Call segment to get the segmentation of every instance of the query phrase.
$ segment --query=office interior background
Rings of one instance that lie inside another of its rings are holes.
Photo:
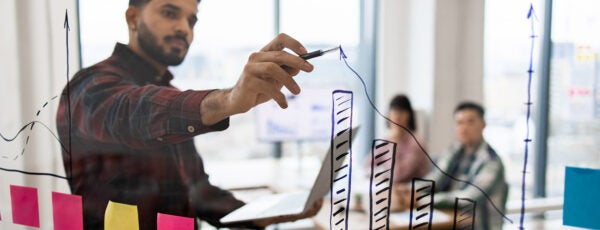
[[[600,63],[598,56],[600,49],[600,18],[594,10],[600,8],[600,2],[592,0],[547,0],[543,1],[501,0],[325,0],[201,0],[194,41],[183,64],[170,69],[175,75],[174,85],[182,89],[227,88],[235,83],[249,54],[259,49],[279,33],[286,33],[298,39],[310,50],[323,49],[341,45],[354,69],[364,78],[365,86],[348,70],[337,55],[329,55],[310,60],[316,66],[313,73],[296,76],[305,93],[289,99],[292,106],[284,111],[273,109],[274,103],[268,102],[245,114],[233,116],[227,131],[198,136],[195,140],[207,167],[217,162],[276,157],[287,158],[320,158],[329,146],[329,135],[318,130],[329,130],[329,117],[315,117],[304,106],[329,100],[332,89],[345,89],[354,91],[355,121],[361,127],[352,150],[358,163],[367,155],[373,138],[383,138],[387,130],[384,119],[375,113],[367,98],[367,93],[378,109],[385,114],[389,100],[396,94],[407,93],[418,112],[418,133],[424,137],[429,152],[434,159],[454,140],[452,111],[458,102],[468,100],[482,103],[486,109],[485,137],[503,159],[510,188],[509,200],[520,200],[527,122],[528,71],[531,53],[534,72],[531,86],[532,114],[529,122],[531,134],[526,179],[526,197],[561,197],[564,192],[564,166],[600,168]],[[128,43],[127,30],[124,18],[127,0],[35,1],[2,0],[0,6],[3,22],[0,26],[0,67],[3,71],[0,86],[0,134],[11,137],[30,121],[43,121],[52,132],[56,132],[54,119],[58,100],[54,99],[66,84],[67,72],[65,34],[69,40],[69,75],[109,56],[116,42]],[[59,143],[48,133],[26,129],[15,141],[0,143],[0,167],[64,174]],[[0,203],[8,202],[8,184],[36,185],[48,191],[69,191],[64,180],[45,177],[36,177],[1,171]],[[270,133],[282,129],[293,133],[279,139]],[[64,29],[65,8],[68,12],[70,31]],[[535,12],[532,18],[526,18],[531,6]],[[41,200],[49,200],[47,196],[40,192]],[[41,205],[42,211],[50,207]],[[535,37],[532,49],[532,33]]]

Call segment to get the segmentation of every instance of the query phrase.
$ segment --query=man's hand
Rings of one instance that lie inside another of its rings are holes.
[[[312,207],[308,209],[304,212],[297,215],[282,216],[278,217],[263,219],[254,221],[254,224],[260,227],[265,227],[272,224],[287,222],[295,221],[301,219],[307,218],[316,215],[322,206],[323,202],[323,199],[320,199],[314,203]]]
[[[281,108],[287,108],[287,101],[285,95],[280,91],[284,85],[292,94],[299,94],[301,90],[299,86],[293,78],[299,71],[310,72],[315,68],[310,63],[297,56],[307,53],[306,49],[295,39],[285,34],[279,34],[277,37],[259,51],[251,54],[247,62],[239,79],[233,88],[211,93],[204,99],[201,106],[202,118],[203,124],[210,125],[234,114],[243,113],[260,104],[272,99],[276,101]],[[285,48],[289,49],[298,55],[295,55],[284,51]]]

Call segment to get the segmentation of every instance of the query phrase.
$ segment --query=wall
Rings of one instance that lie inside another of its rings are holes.
[[[386,108],[389,101],[396,93],[404,93],[410,96],[414,108],[423,114],[418,124],[423,128],[418,132],[425,138],[429,151],[433,155],[439,154],[454,140],[452,112],[457,103],[463,100],[471,100],[483,103],[483,25],[484,5],[483,1],[471,0],[382,0],[380,4],[379,25],[377,80],[377,104],[379,108]],[[385,132],[383,119],[378,119],[376,136],[383,136]]]

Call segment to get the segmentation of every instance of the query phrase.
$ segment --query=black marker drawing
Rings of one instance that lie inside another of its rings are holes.
[[[12,138],[8,138],[3,135],[0,132],[0,137],[6,142],[11,142],[13,141],[26,130],[27,127],[29,127],[29,131],[33,131],[34,126],[36,123],[40,123],[44,126],[46,126],[46,127],[51,134],[56,137],[57,135],[53,132],[44,124],[38,121],[34,121],[29,123],[21,128],[17,134]],[[26,139],[25,143],[22,148],[20,154],[19,153],[11,154],[15,156],[13,157],[9,157],[10,153],[0,153],[0,158],[4,159],[8,159],[12,158],[12,160],[16,160],[17,159],[24,154],[27,148],[28,143],[29,144],[30,137],[29,134],[26,138]],[[37,111],[36,116],[38,118],[41,113],[49,103],[58,97],[59,96],[55,96],[50,99],[50,100],[45,102],[41,108]]]
[[[425,179],[413,178],[412,182],[411,191],[410,221],[409,229],[431,229],[431,225],[433,214],[434,195],[435,187],[435,181]]]
[[[379,111],[370,95],[369,95],[366,84],[363,78],[351,67],[347,61],[347,57],[344,52],[341,46],[339,47],[340,53],[340,59],[343,60],[346,66],[355,76],[362,84],[364,93],[371,107],[376,113],[378,115],[390,123],[399,127],[406,131],[417,144],[421,150],[426,156],[432,164],[436,170],[438,170],[445,176],[455,181],[461,182],[473,187],[483,194],[486,199],[499,214],[506,220],[511,223],[513,223],[513,221],[505,215],[505,213],[495,204],[487,193],[482,189],[478,186],[468,181],[459,179],[449,174],[440,168],[425,149],[415,136],[413,132],[409,129],[389,119],[389,118]]]
[[[332,94],[332,110],[331,117],[332,121],[331,134],[331,166],[330,203],[330,229],[338,229],[343,230],[348,229],[348,209],[350,202],[352,167],[352,152],[351,148],[352,130],[353,95],[352,91],[336,90]],[[334,165],[342,165],[339,167],[334,167]]]
[[[70,29],[68,18],[68,13],[65,8],[65,18],[63,26],[65,30],[66,46],[66,88],[68,112],[68,121],[69,127],[68,125],[69,141],[68,151],[69,157],[69,166],[66,170],[67,178],[71,178],[72,174],[71,169],[72,171],[72,158],[71,154],[72,146],[72,140],[71,136],[72,132],[71,107],[70,96],[70,86],[69,63],[69,50],[68,33]]]
[[[472,230],[474,229],[476,209],[476,201],[466,198],[460,198],[456,197],[455,200],[454,217],[453,230]]]
[[[373,141],[371,152],[371,171],[369,193],[370,191],[370,229],[389,229],[389,217],[393,180],[393,171],[395,163],[396,148],[397,144],[386,140],[377,139]]]
[[[7,142],[11,142],[15,140],[25,131],[28,126],[30,130],[33,130],[34,125],[38,123],[48,131],[57,140],[60,145],[62,149],[71,154],[70,141],[68,150],[53,131],[48,126],[43,123],[39,121],[31,121],[23,126],[13,137],[9,137],[5,136],[0,133],[0,137],[3,141]],[[66,169],[67,177],[51,173],[35,172],[31,172],[22,170],[12,169],[0,167],[0,170],[4,171],[22,173],[22,174],[31,175],[49,176],[68,180],[70,177],[70,169],[73,167],[69,167]],[[68,32],[70,29],[68,21],[68,17],[67,10],[65,10],[65,16],[64,27],[66,34],[66,51],[67,55],[66,60],[67,90],[67,100],[69,100],[69,53]],[[57,98],[57,96],[53,97],[43,105],[41,109],[37,111],[36,116],[39,116],[42,110],[47,106],[49,102]],[[70,102],[69,103],[69,136],[71,135]],[[26,146],[29,141],[29,136],[25,140],[25,145],[20,155],[22,155],[25,151]],[[2,159],[8,159],[8,157],[1,156]],[[12,159],[16,160],[19,155]]]
[[[535,42],[536,37],[534,27],[534,18],[536,18],[533,6],[531,3],[528,13],[527,17],[531,23],[531,39],[530,56],[528,74],[527,102],[526,104],[527,108],[526,123],[526,137],[524,141],[525,142],[524,159],[522,175],[521,196],[521,204],[520,223],[519,228],[524,229],[523,225],[524,221],[525,209],[525,187],[527,170],[528,156],[528,149],[529,143],[533,140],[530,138],[529,119],[530,121],[532,103],[531,98],[531,86],[533,74],[533,54]]]

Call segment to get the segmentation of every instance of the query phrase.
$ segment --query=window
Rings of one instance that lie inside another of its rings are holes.
[[[571,166],[589,168],[600,168],[600,156],[597,151],[600,147],[600,62],[599,58],[600,48],[600,31],[593,29],[600,26],[600,18],[595,9],[600,8],[600,2],[591,0],[570,1],[560,0],[555,0],[553,4],[552,32],[551,36],[552,46],[550,86],[550,101],[549,116],[547,178],[546,190],[549,196],[562,196],[564,192],[564,186],[565,166]]]
[[[515,0],[487,0],[485,4],[484,65],[484,102],[486,106],[486,114],[487,126],[484,132],[484,136],[502,157],[505,165],[507,180],[510,186],[509,199],[516,199],[521,197],[521,186],[525,144],[523,140],[526,138],[527,89],[531,44],[531,22],[526,18],[531,2]],[[533,65],[534,71],[532,89],[532,113],[535,112],[537,85],[538,62],[540,55],[541,34],[543,27],[543,21],[542,17],[543,6],[534,5],[537,18],[534,23],[536,37],[533,53]],[[530,143],[527,171],[533,172],[534,143]],[[533,182],[532,173],[528,173],[526,180],[526,191],[529,198]],[[534,138],[535,129],[533,118],[530,122],[530,138]]]
[[[278,30],[294,37],[303,43],[309,51],[334,47],[341,44],[352,62],[358,57],[360,19],[359,0],[312,1],[296,0],[276,1],[269,0],[202,0],[199,6],[198,21],[195,27],[195,37],[185,60],[181,65],[169,69],[175,76],[174,85],[181,89],[205,89],[231,87],[235,84],[250,54],[258,50],[273,39]],[[81,47],[83,66],[89,66],[109,56],[116,41],[127,43],[128,38],[124,15],[127,5],[126,1],[109,0],[105,1],[80,1]],[[255,107],[254,111],[231,117],[231,127],[226,131],[201,135],[196,138],[197,146],[204,158],[220,159],[265,157],[271,155],[273,148],[271,142],[258,140],[257,122],[260,109]],[[348,72],[335,54],[310,60],[316,67],[314,72],[309,75],[301,74],[295,78],[305,91],[320,87],[342,87],[358,92],[363,92],[358,80],[348,84]],[[304,144],[309,146],[302,149],[312,152],[323,153],[328,146],[328,139]],[[288,152],[296,152],[293,144],[284,146]],[[260,107],[272,106],[269,101]],[[289,108],[286,112],[290,113],[294,108]],[[312,151],[314,147],[322,151]],[[106,15],[117,15],[112,18]]]

